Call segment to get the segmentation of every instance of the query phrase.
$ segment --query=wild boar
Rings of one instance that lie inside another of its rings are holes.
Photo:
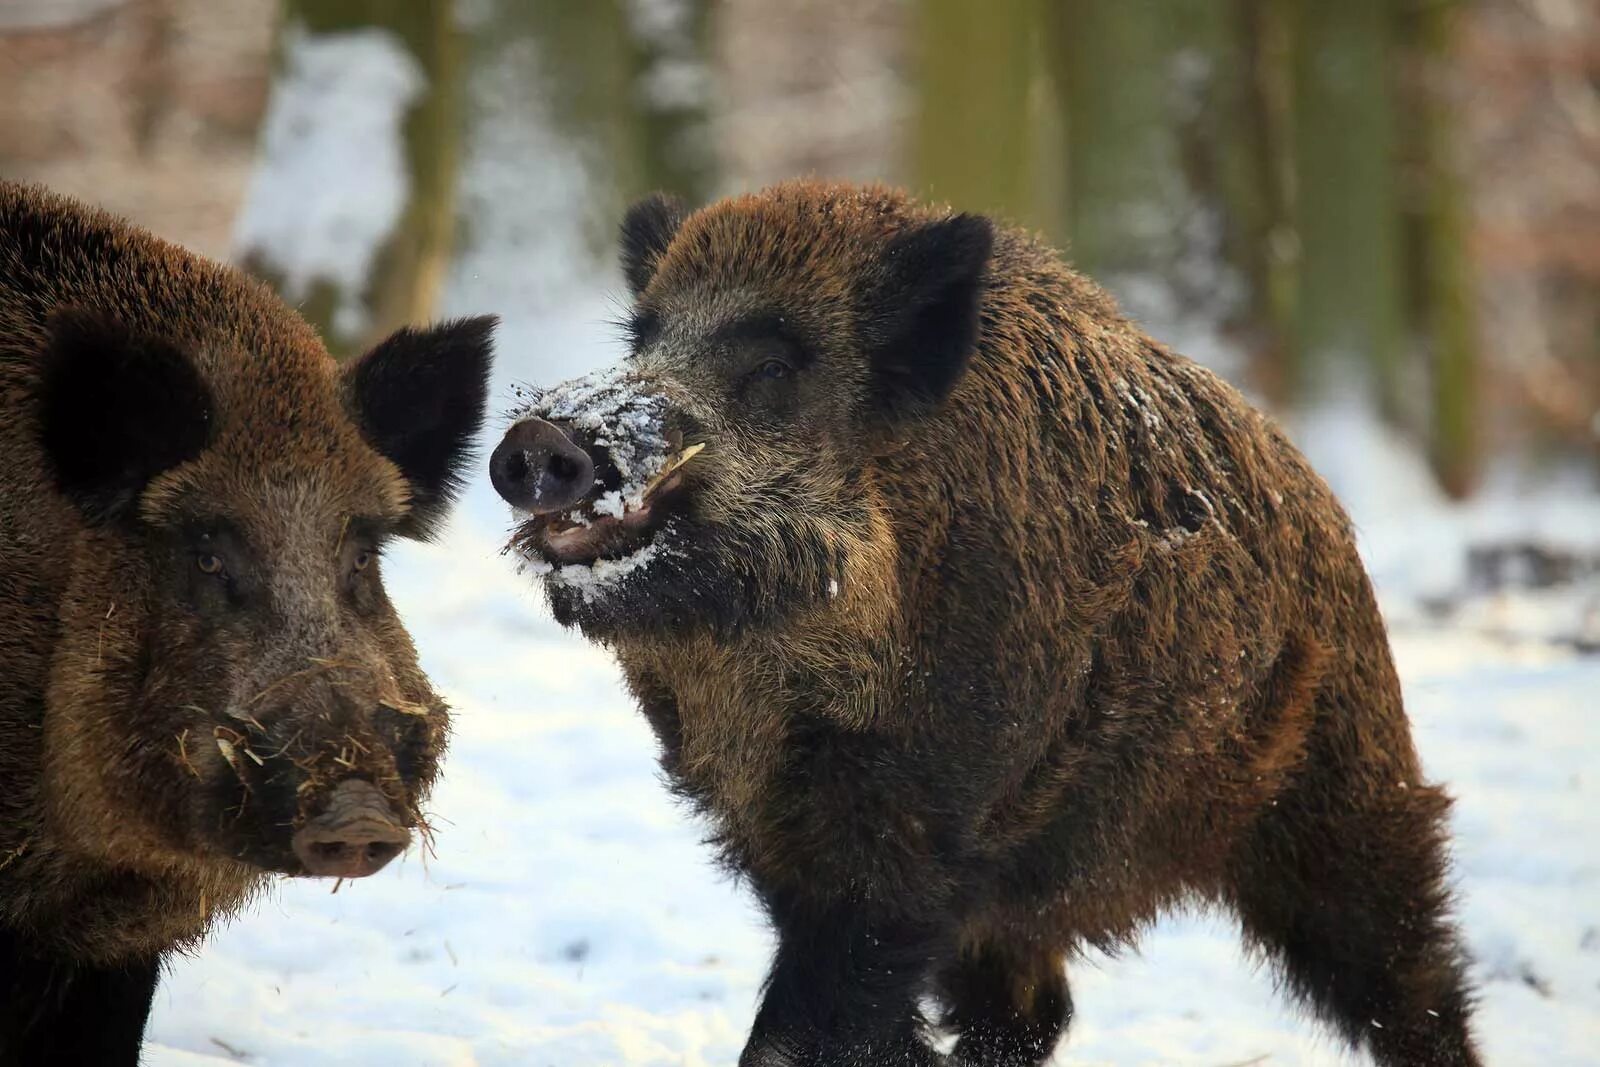
[[[484,413],[493,321],[483,317],[400,331],[341,369],[309,326],[263,286],[99,212],[35,188],[0,182],[0,678],[0,1063],[135,1064],[162,958],[242,906],[272,872],[358,878],[379,869],[409,843],[447,738],[447,708],[430,687],[381,581],[380,552],[393,536],[428,537],[447,509]]]
[[[1247,941],[1276,963],[1290,992],[1382,1065],[1474,1065],[1462,949],[1447,914],[1445,793],[1422,778],[1382,622],[1344,511],[1283,433],[1222,380],[1146,336],[1101,290],[1027,235],[876,187],[794,182],[688,213],[660,197],[635,206],[622,224],[623,270],[634,294],[629,357],[617,371],[530,395],[490,461],[493,484],[523,516],[512,542],[541,579],[556,618],[612,648],[659,742],[669,781],[709,816],[722,859],[755,887],[780,944],[742,1065],[946,1063],[928,1046],[918,1002],[932,995],[962,1064],[1037,1064],[1048,1058],[1073,1012],[1062,962],[1081,946],[1125,946],[1167,906],[1200,901],[1232,909]]]

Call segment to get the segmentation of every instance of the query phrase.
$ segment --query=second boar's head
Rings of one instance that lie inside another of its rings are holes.
[[[385,593],[380,556],[392,537],[426,538],[441,520],[482,419],[494,321],[477,318],[398,332],[341,369],[299,320],[285,312],[222,324],[177,323],[169,334],[85,309],[55,312],[40,365],[36,415],[45,465],[76,516],[45,723],[44,805],[59,836],[74,850],[135,871],[217,861],[288,873],[356,877],[374,872],[407,846],[447,737],[448,711],[419,668],[413,644]]]

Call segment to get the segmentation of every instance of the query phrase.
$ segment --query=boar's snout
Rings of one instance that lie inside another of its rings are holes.
[[[324,812],[310,820],[293,836],[292,848],[309,875],[357,879],[375,873],[406,848],[411,834],[399,821],[387,799],[375,786],[365,780],[349,779],[334,788]]]
[[[594,458],[557,425],[542,419],[529,417],[521,420],[510,428],[491,456],[490,474],[493,487],[508,502],[521,510],[535,514],[549,514],[568,510],[586,497],[596,483]]]

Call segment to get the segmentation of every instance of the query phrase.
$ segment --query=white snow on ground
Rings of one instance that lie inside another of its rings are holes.
[[[276,77],[263,124],[260,159],[234,237],[235,247],[260,259],[281,278],[282,291],[292,304],[305,300],[319,282],[335,285],[340,301],[334,313],[334,328],[342,335],[359,334],[366,319],[361,297],[374,257],[404,211],[409,186],[399,131],[406,112],[427,83],[422,69],[393,34],[378,28],[315,36],[293,25],[282,42],[284,70]]]

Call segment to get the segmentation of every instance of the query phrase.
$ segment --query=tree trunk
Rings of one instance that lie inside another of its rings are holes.
[[[1480,419],[1480,358],[1474,275],[1469,250],[1469,209],[1456,128],[1458,86],[1452,80],[1453,45],[1462,5],[1456,0],[1414,0],[1406,6],[1402,25],[1407,46],[1414,105],[1406,110],[1414,116],[1416,177],[1416,286],[1431,386],[1427,440],[1430,459],[1440,484],[1451,497],[1464,498],[1476,487],[1481,460]]]
[[[1327,382],[1326,364],[1344,362],[1362,369],[1375,391],[1380,411],[1393,420],[1398,408],[1398,364],[1401,300],[1393,96],[1391,92],[1389,0],[1296,0],[1295,170],[1297,201],[1295,212],[1300,248],[1295,324],[1294,391]]]
[[[631,106],[635,113],[633,152],[638,161],[636,187],[627,190],[630,199],[648,191],[666,191],[697,207],[714,196],[720,167],[709,125],[710,75],[706,62],[711,48],[711,0],[681,0],[675,5],[633,4],[628,36],[632,92]]]
[[[986,212],[1023,225],[1038,223],[1035,192],[1034,33],[1037,23],[1035,0],[1013,0],[992,4],[972,3],[968,0],[921,0],[916,27],[919,108],[913,133],[913,183],[928,196],[963,210]]]
[[[1236,331],[1247,352],[1249,381],[1276,408],[1291,402],[1295,272],[1298,258],[1293,213],[1291,26],[1280,0],[1235,0],[1228,15],[1234,20],[1237,80],[1231,87],[1231,137],[1224,141],[1225,197],[1229,208],[1225,242],[1229,259],[1240,273],[1245,288]]]
[[[717,169],[707,127],[708,79],[704,64],[709,28],[708,0],[693,0],[659,8],[670,17],[647,23],[642,17],[658,7],[615,0],[499,0],[497,22],[507,33],[532,42],[537,50],[539,109],[578,150],[590,183],[590,238],[597,256],[611,256],[618,217],[631,200],[658,189],[699,204],[712,194]]]
[[[1242,119],[1249,81],[1235,11],[1238,0],[1176,0],[1158,5],[1106,0],[1060,0],[1045,7],[1045,52],[1066,134],[1066,176],[1062,210],[1072,262],[1111,288],[1132,314],[1159,332],[1181,330],[1199,344],[1190,351],[1231,375],[1241,369],[1225,365],[1226,347],[1205,351],[1205,342],[1237,324],[1252,277],[1247,262],[1258,196]]]
[[[1068,136],[1065,218],[1073,263],[1117,289],[1122,278],[1145,274],[1165,275],[1180,249],[1181,207],[1186,198],[1170,100],[1171,49],[1168,28],[1173,13],[1164,6],[1108,0],[1062,0],[1047,6],[1048,53]]]

